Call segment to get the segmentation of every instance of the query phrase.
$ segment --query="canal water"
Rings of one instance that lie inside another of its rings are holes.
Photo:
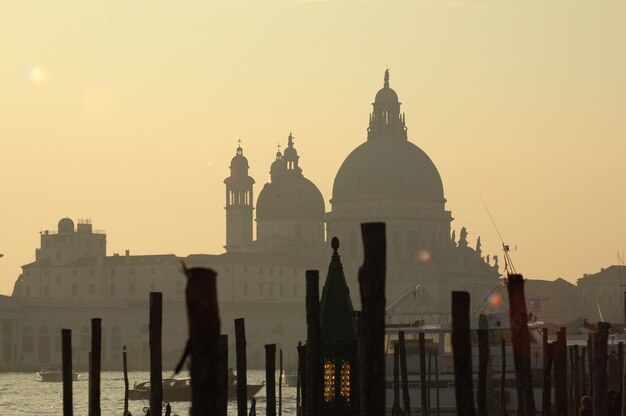
[[[62,415],[62,383],[41,382],[35,373],[0,373],[0,415]],[[103,372],[101,376],[101,407],[103,416],[122,416],[123,411],[124,387],[123,374],[119,372]],[[73,385],[75,415],[86,415],[88,400],[88,382],[86,373],[78,373],[82,376]],[[296,414],[296,388],[283,387],[283,416],[291,416]],[[261,384],[265,378],[265,372],[260,370],[248,370],[248,384]],[[190,403],[184,402],[173,402],[172,407],[172,414],[188,416]],[[143,416],[143,406],[148,406],[147,401],[129,401],[129,409],[134,416]],[[131,388],[135,382],[149,381],[149,372],[129,372],[129,380]],[[256,395],[257,403],[257,415],[265,416],[265,387]],[[228,406],[230,415],[236,415],[236,401],[230,400]]]

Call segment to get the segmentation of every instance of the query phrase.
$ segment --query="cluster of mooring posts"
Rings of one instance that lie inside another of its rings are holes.
[[[384,223],[361,224],[364,259],[358,273],[362,310],[354,312],[338,252],[339,240],[332,238],[333,252],[326,281],[320,299],[318,270],[306,271],[306,310],[307,338],[305,344],[298,343],[297,416],[384,416],[386,383],[384,342],[385,334],[385,296],[386,244]],[[510,308],[511,337],[518,398],[517,414],[524,416],[536,415],[575,416],[582,397],[591,396],[592,415],[626,415],[626,400],[619,400],[620,409],[612,409],[616,401],[609,397],[607,378],[607,351],[609,324],[601,321],[590,334],[586,347],[567,346],[565,328],[560,329],[554,342],[548,342],[548,331],[543,329],[543,392],[539,411],[534,400],[530,339],[523,276],[511,273],[506,277]],[[226,416],[229,384],[228,339],[221,331],[215,271],[205,268],[183,268],[187,277],[186,298],[189,334],[184,354],[175,370],[178,374],[188,358],[191,378],[191,416]],[[486,316],[481,314],[476,332],[479,354],[476,392],[474,386],[470,321],[470,294],[462,291],[452,291],[452,342],[456,414],[465,416],[508,415],[505,404],[506,361],[505,342],[502,338],[502,360],[500,390],[497,394],[490,372],[490,342]],[[153,416],[171,416],[171,406],[163,401],[162,376],[162,293],[151,291],[149,316],[150,370],[150,387],[149,408],[144,408],[144,413]],[[256,416],[256,400],[248,396],[245,327],[244,318],[235,319],[237,416]],[[392,416],[411,416],[405,333],[400,331],[394,352]],[[101,319],[95,317],[91,322],[91,350],[89,356],[89,375],[88,416],[100,416]],[[437,410],[439,416],[439,364],[437,354],[426,353],[424,332],[419,332],[420,414],[430,415],[431,366],[434,360]],[[278,384],[278,402],[276,396],[276,344],[267,344],[266,349],[266,416],[282,416],[282,379]],[[73,416],[71,330],[62,328],[63,416]],[[124,345],[122,354],[125,387],[123,416],[132,416],[128,410],[129,390],[126,350]],[[624,347],[621,341],[618,346],[619,358],[619,399],[622,395],[626,372],[624,368]],[[282,349],[279,353],[279,375],[283,374]]]

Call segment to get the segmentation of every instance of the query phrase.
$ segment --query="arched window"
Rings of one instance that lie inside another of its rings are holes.
[[[22,333],[22,348],[23,352],[27,353],[31,353],[34,351],[34,347],[33,330],[31,327],[27,326],[23,328]]]
[[[341,398],[345,400],[348,404],[350,403],[351,383],[351,365],[349,361],[343,361],[341,368],[340,377],[340,394]]]

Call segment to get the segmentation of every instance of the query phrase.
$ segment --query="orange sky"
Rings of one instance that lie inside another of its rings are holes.
[[[402,101],[411,140],[430,155],[440,172],[456,230],[467,225],[471,242],[481,234],[484,252],[498,254],[500,242],[479,197],[484,196],[506,241],[519,249],[511,254],[518,270],[530,278],[575,278],[618,262],[616,253],[626,247],[626,46],[626,2],[577,0],[529,1],[348,0],[186,1],[42,1],[4,0],[0,17],[0,251],[0,293],[9,294],[23,264],[33,261],[40,229],[55,229],[59,217],[91,218],[95,228],[107,230],[110,252],[191,254],[219,252],[224,241],[223,182],[239,136],[257,182],[256,195],[269,177],[269,167],[279,142],[284,144],[290,131],[295,135],[303,173],[317,184],[328,202],[335,173],[347,154],[365,139],[368,116],[387,64],[391,69],[391,84]]]

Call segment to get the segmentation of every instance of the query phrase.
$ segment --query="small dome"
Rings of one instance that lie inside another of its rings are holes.
[[[69,234],[74,232],[74,221],[67,217],[62,219],[58,222],[58,232],[61,234]]]
[[[230,168],[232,176],[243,175],[248,175],[249,164],[247,158],[243,155],[243,151],[241,147],[238,147],[235,156],[231,160]]]
[[[349,201],[369,199],[384,199],[425,200],[445,202],[442,180],[434,164],[425,152],[415,145],[407,140],[391,140],[379,141],[369,140],[355,149],[346,159],[341,166],[335,178],[333,189],[332,202]]]
[[[387,86],[378,91],[375,97],[375,103],[384,104],[397,104],[399,101],[397,93],[392,89]]]
[[[291,220],[314,221],[324,221],[325,215],[325,206],[323,196],[317,187],[308,179],[300,175],[285,175],[265,185],[258,196],[256,209],[257,213],[257,221],[272,220]]]

